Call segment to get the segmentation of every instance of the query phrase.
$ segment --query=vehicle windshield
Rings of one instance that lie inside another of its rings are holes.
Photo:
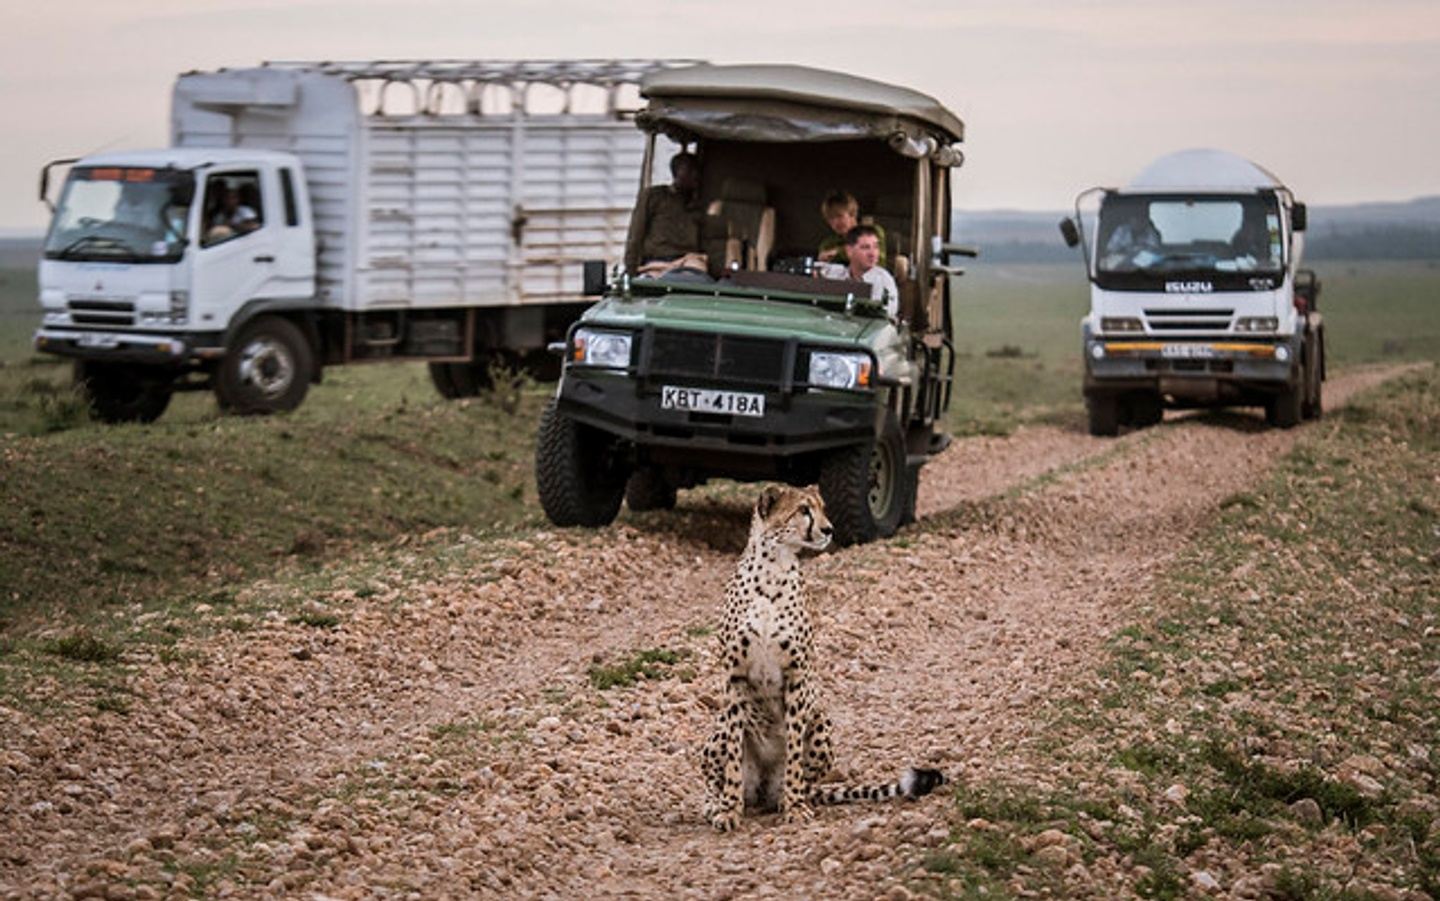
[[[1152,276],[1235,274],[1279,275],[1284,259],[1278,202],[1274,193],[1243,195],[1107,195],[1100,209],[1096,261],[1096,274]]]
[[[195,182],[191,173],[165,169],[119,167],[83,167],[72,170],[65,186],[43,249],[46,259],[141,262],[172,262],[180,258],[185,245],[185,233]]]

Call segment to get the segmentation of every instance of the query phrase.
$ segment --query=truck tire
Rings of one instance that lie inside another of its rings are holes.
[[[1093,394],[1086,397],[1089,433],[1094,436],[1111,437],[1118,435],[1119,423],[1119,414],[1117,398],[1112,394]]]
[[[314,355],[306,338],[294,322],[275,316],[263,316],[244,326],[232,343],[220,365],[215,390],[222,410],[242,415],[263,415],[292,410],[299,406],[308,391],[314,364]]]
[[[1305,401],[1302,407],[1302,417],[1307,420],[1320,419],[1323,414],[1323,402],[1322,391],[1324,364],[1323,333],[1318,335],[1309,343],[1306,372],[1308,377]]]
[[[1292,428],[1301,422],[1304,397],[1308,375],[1303,367],[1299,378],[1295,384],[1288,385],[1276,394],[1267,399],[1265,409],[1267,424],[1284,429]]]
[[[626,486],[625,495],[625,503],[633,512],[642,512],[656,510],[672,510],[677,504],[677,488],[665,478],[662,471],[654,467],[642,467],[635,470],[631,475]]]
[[[820,462],[819,489],[834,530],[834,539],[841,546],[863,543],[893,535],[904,518],[909,492],[909,468],[906,464],[904,445],[898,428],[888,428],[873,445],[854,445],[829,452]]]
[[[906,466],[906,493],[899,526],[911,525],[917,521],[918,486],[922,465]]]
[[[1138,428],[1142,428],[1154,426],[1163,420],[1164,406],[1162,399],[1158,394],[1148,393],[1132,394],[1127,402],[1129,423]]]
[[[458,399],[461,395],[451,376],[451,363],[444,363],[430,362],[427,367],[433,384],[441,396],[448,400]]]
[[[482,392],[493,387],[493,380],[490,368],[492,357],[478,355],[473,362],[429,363],[429,370],[432,381],[439,393],[446,399],[459,399],[479,396]]]
[[[617,515],[626,490],[629,468],[621,458],[620,440],[601,431],[571,419],[558,410],[556,401],[551,399],[542,414],[537,441],[535,469],[539,498],[547,517],[557,526],[599,527],[611,523]]]
[[[92,417],[98,421],[111,424],[131,422],[149,423],[155,421],[167,408],[173,393],[174,380],[172,373],[141,365],[84,361],[76,361],[74,368],[74,381],[86,397]]]

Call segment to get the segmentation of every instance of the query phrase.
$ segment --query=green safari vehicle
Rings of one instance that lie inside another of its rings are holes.
[[[853,544],[887,536],[914,518],[919,471],[948,441],[941,422],[949,403],[954,369],[950,300],[952,257],[975,252],[947,243],[950,223],[949,171],[962,163],[963,122],[933,98],[915,91],[834,72],[782,65],[698,66],[653,73],[641,85],[646,102],[635,123],[649,135],[640,189],[643,203],[662,138],[693,152],[699,160],[698,227],[705,255],[695,266],[648,278],[598,261],[585,264],[587,291],[603,295],[567,333],[562,378],[542,417],[535,456],[540,503],[553,523],[563,526],[601,526],[614,520],[623,501],[636,511],[673,508],[677,491],[716,478],[818,484],[840,544]],[[872,298],[871,284],[845,277],[816,278],[814,256],[830,229],[820,213],[821,201],[839,189],[858,200],[860,223],[883,227],[885,257],[899,296]]]

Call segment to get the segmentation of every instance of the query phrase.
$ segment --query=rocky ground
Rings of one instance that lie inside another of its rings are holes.
[[[245,586],[237,602],[256,613],[242,628],[217,629],[164,660],[129,658],[124,707],[60,718],[0,708],[0,897],[156,898],[173,894],[371,896],[906,897],[919,859],[950,836],[957,815],[945,792],[918,802],[822,810],[805,826],[754,816],[735,834],[717,835],[701,819],[696,748],[709,727],[717,693],[709,630],[748,523],[744,498],[683,498],[677,514],[637,516],[603,532],[548,532],[483,548],[452,534],[436,536],[349,581],[336,573],[299,618],[280,612],[281,581]],[[1255,416],[1172,417],[1167,426],[1106,441],[1056,427],[1023,428],[1010,437],[960,440],[924,471],[920,523],[890,541],[826,554],[807,564],[823,697],[833,717],[842,778],[889,779],[910,762],[941,767],[961,786],[1015,775],[1015,750],[1038,729],[1037,706],[1082,691],[1094,677],[1106,641],[1188,539],[1216,514],[1220,501],[1253,483],[1304,431],[1266,430]],[[1330,407],[1394,370],[1346,372],[1326,385]],[[438,553],[462,561],[437,578],[414,560]],[[1101,897],[1120,877],[1101,866],[1089,875]]]

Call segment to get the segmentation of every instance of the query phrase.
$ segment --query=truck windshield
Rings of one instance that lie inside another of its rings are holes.
[[[186,244],[185,232],[194,191],[194,179],[190,173],[167,169],[119,167],[80,167],[71,171],[57,207],[44,248],[46,259],[157,263],[178,261]]]
[[[1211,277],[1228,275],[1280,276],[1284,259],[1278,200],[1273,193],[1238,195],[1108,195],[1101,205],[1096,256],[1097,280],[1117,277],[1123,282],[1170,279],[1178,275]]]

